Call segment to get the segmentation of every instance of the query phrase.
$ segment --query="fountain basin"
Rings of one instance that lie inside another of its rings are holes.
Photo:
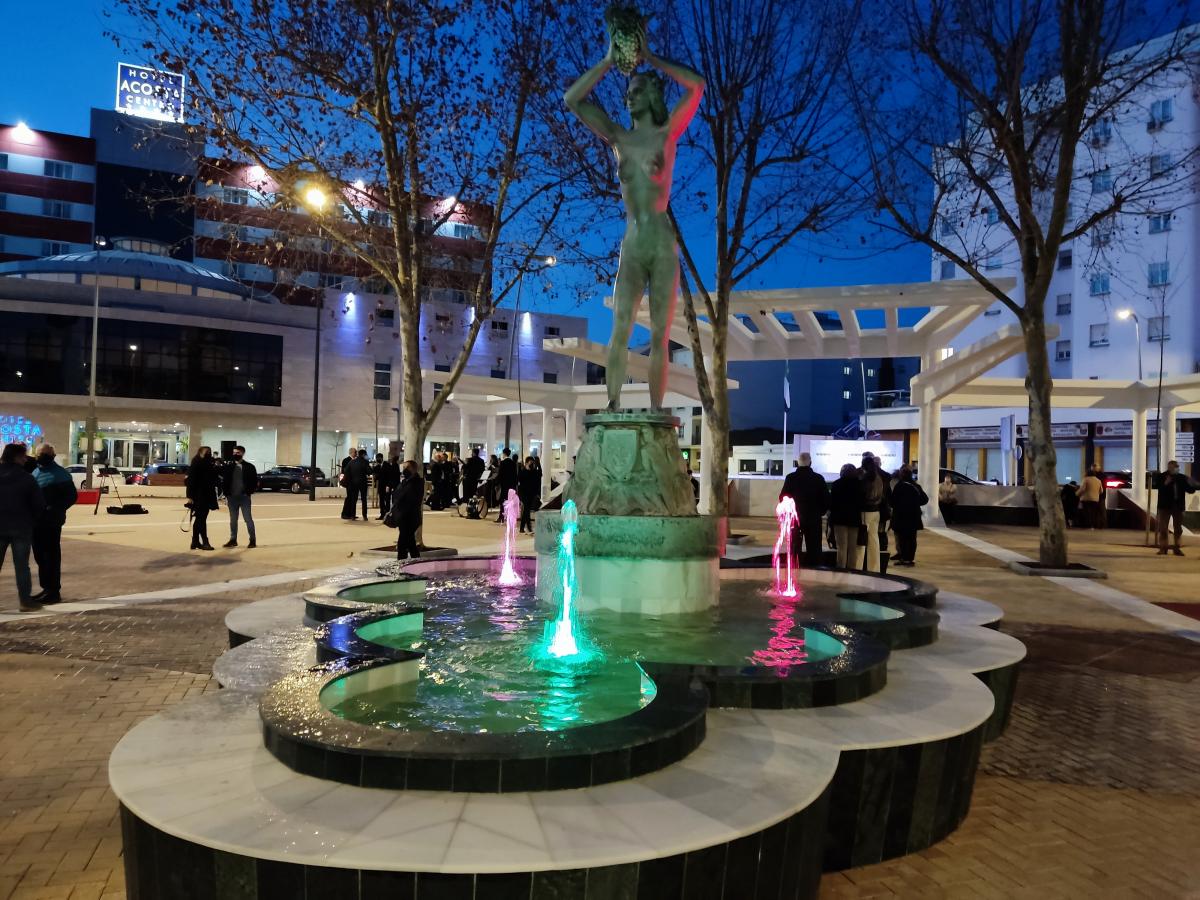
[[[379,604],[395,604],[424,596],[426,583],[424,579],[411,574],[397,573],[393,575],[365,576],[323,584],[304,593],[305,607],[305,617],[313,623],[323,623],[359,610],[371,608]]]
[[[424,625],[425,608],[400,605],[382,610],[355,613],[331,620],[318,628],[315,634],[317,646],[317,661],[322,663],[340,659],[396,658],[405,652],[404,647],[419,643]]]

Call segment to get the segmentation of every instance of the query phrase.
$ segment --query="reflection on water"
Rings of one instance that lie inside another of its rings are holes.
[[[748,664],[780,667],[780,675],[806,662],[827,658],[830,654],[805,646],[803,627],[816,621],[880,619],[897,614],[872,604],[840,599],[832,586],[805,584],[791,599],[774,595],[770,581],[723,581],[719,603],[706,611],[662,617],[621,614],[605,611],[576,612],[576,622],[595,658],[574,667],[547,667],[540,651],[544,630],[556,620],[558,611],[539,604],[534,595],[533,564],[518,560],[524,585],[513,588],[498,587],[496,575],[483,572],[429,577],[424,635],[376,636],[377,642],[425,651],[415,700],[391,689],[360,695],[332,707],[335,713],[360,722],[398,728],[495,732],[554,730],[625,716],[649,702],[654,690],[637,663],[650,661],[743,667]]]

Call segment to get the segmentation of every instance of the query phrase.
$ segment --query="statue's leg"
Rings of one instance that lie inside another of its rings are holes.
[[[620,394],[626,375],[629,341],[635,317],[639,308],[647,279],[647,273],[643,267],[631,258],[631,254],[623,246],[614,290],[613,329],[608,350],[605,379],[609,401],[608,408],[611,412],[620,409]]]
[[[651,273],[649,295],[651,324],[650,363],[649,384],[653,410],[661,410],[666,389],[669,357],[670,327],[674,317],[679,285],[679,268],[677,250],[673,243],[657,256]]]

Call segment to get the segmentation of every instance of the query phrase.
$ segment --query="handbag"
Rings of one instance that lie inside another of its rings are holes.
[[[868,530],[866,524],[860,524],[858,528],[856,544],[861,547],[867,546]]]

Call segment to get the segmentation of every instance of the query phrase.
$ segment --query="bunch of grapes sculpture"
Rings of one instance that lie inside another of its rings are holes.
[[[634,7],[629,5],[611,4],[605,12],[605,21],[614,49],[616,67],[627,76],[633,73],[638,66],[640,49],[645,39],[646,29],[646,18]]]

